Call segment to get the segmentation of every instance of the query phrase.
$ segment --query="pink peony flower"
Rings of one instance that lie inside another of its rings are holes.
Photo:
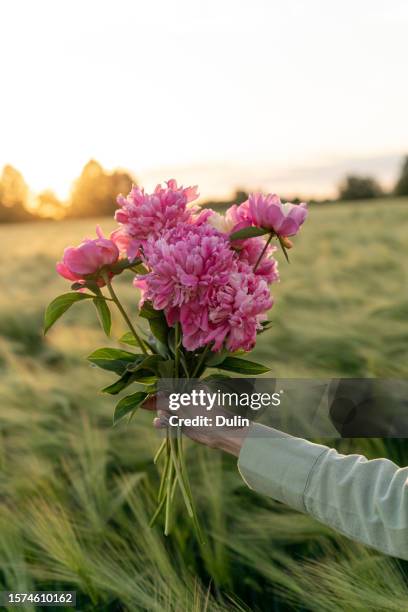
[[[266,319],[266,312],[272,307],[273,303],[266,281],[255,275],[250,267],[244,264],[238,264],[236,270],[230,274],[228,282],[224,285],[217,288],[210,297],[207,304],[203,304],[196,300],[191,301],[181,307],[180,319],[183,335],[183,344],[186,349],[191,351],[211,343],[213,352],[219,350],[224,346],[230,351],[235,351],[241,349],[248,351],[252,349],[256,342],[256,335],[261,326],[261,322]]]
[[[96,231],[98,239],[86,239],[77,247],[69,247],[65,249],[62,261],[57,263],[56,269],[59,274],[68,280],[81,282],[85,281],[87,277],[97,275],[102,268],[116,263],[119,257],[119,250],[115,243],[110,239],[105,238],[100,227],[101,226],[97,226]],[[105,284],[102,278],[98,277],[97,282],[101,287]]]
[[[119,195],[117,201],[120,207],[116,212],[115,218],[122,225],[115,233],[115,238],[127,252],[129,259],[134,259],[138,253],[139,248],[150,238],[159,238],[162,232],[175,227],[181,223],[188,223],[203,222],[210,212],[206,211],[198,215],[198,208],[188,204],[198,198],[197,187],[179,188],[175,180],[168,180],[165,188],[158,184],[152,194],[145,193],[144,189],[134,186],[127,197]]]
[[[239,206],[235,204],[227,209],[224,215],[216,212],[210,208],[210,214],[207,220],[207,222],[221,232],[231,234],[237,226],[245,227],[251,224],[250,220],[245,208],[244,204],[247,204],[247,202]]]
[[[248,201],[241,205],[239,214],[242,218],[241,226],[252,225],[274,231],[279,236],[291,236],[296,235],[308,214],[306,202],[298,205],[290,203],[282,204],[280,198],[275,194],[264,195],[259,193],[250,194]]]
[[[269,246],[264,254],[264,255],[255,272],[255,274],[259,276],[269,284],[279,281],[278,261],[271,255],[278,250],[276,246]],[[253,268],[256,264],[264,248],[266,240],[259,236],[258,238],[252,238],[242,241],[238,253],[239,260],[245,262]]]
[[[224,215],[211,210],[211,214],[208,218],[207,223],[214,227],[219,231],[229,235],[238,229],[251,225],[251,222],[248,210],[248,201],[239,206],[234,205],[229,208]],[[260,237],[243,240],[234,241],[232,246],[237,250],[239,260],[247,263],[254,267],[265,245],[265,239]],[[256,274],[263,278],[268,284],[279,280],[278,265],[277,261],[271,255],[277,250],[277,246],[269,246],[265,252],[261,262],[257,267]]]
[[[152,238],[144,245],[144,258],[147,265],[151,270],[149,274],[139,277],[138,286],[141,280],[145,287],[144,298],[152,301],[154,308],[158,310],[179,307],[193,297],[197,296],[204,301],[215,286],[224,284],[227,280],[234,262],[234,253],[230,247],[228,237],[222,234],[207,224],[193,225],[184,223],[164,233],[158,240]]]
[[[119,227],[118,229],[112,232],[110,238],[115,244],[119,250],[119,252],[124,254],[128,256],[130,260],[132,260],[137,256],[137,248],[130,258],[129,254],[132,250],[131,248],[132,238],[127,234],[124,227]]]
[[[139,276],[135,284],[142,290],[142,300],[150,300],[156,310],[164,310],[169,326],[180,320],[183,346],[188,350],[194,350],[213,342],[213,351],[219,350],[224,343],[232,351],[242,348],[248,350],[253,347],[260,324],[272,303],[267,283],[261,274],[254,274],[249,264],[240,259],[240,254],[232,249],[227,236],[206,223],[199,225],[182,224],[164,233],[159,240],[150,239],[144,246],[145,263],[151,270],[147,275]],[[274,273],[269,268],[266,273],[271,277],[278,273],[273,267]],[[242,257],[253,257],[253,253],[249,252]]]

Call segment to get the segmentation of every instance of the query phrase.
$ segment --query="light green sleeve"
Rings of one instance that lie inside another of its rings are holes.
[[[408,468],[400,468],[388,459],[368,460],[362,455],[341,455],[336,450],[301,439],[258,424],[253,424],[240,452],[238,466],[241,476],[250,488],[284,503],[300,511],[308,513],[316,519],[353,539],[378,549],[387,554],[408,560]]]

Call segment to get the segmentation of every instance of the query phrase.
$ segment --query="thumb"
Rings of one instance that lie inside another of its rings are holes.
[[[155,395],[151,396],[142,404],[142,408],[149,411],[156,411],[157,407],[157,397],[158,396]]]

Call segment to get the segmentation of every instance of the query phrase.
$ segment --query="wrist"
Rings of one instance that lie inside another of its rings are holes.
[[[219,449],[224,451],[237,457],[239,456],[241,449],[248,434],[249,430],[249,426],[248,426],[237,429],[234,429],[232,433],[228,433],[218,438],[215,446]]]

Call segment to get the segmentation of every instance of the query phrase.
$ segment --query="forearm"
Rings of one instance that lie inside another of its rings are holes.
[[[222,435],[214,436],[214,446],[218,449],[228,453],[237,457],[239,457],[241,449],[244,443],[250,429],[249,425],[238,429],[234,429],[231,433],[227,429]]]
[[[388,554],[408,559],[408,468],[399,468],[387,459],[368,460],[360,455],[342,456],[333,449],[284,434],[275,430],[258,425],[253,425],[243,442],[239,457],[238,467],[243,478],[250,488],[307,513],[351,538],[372,546]]]

